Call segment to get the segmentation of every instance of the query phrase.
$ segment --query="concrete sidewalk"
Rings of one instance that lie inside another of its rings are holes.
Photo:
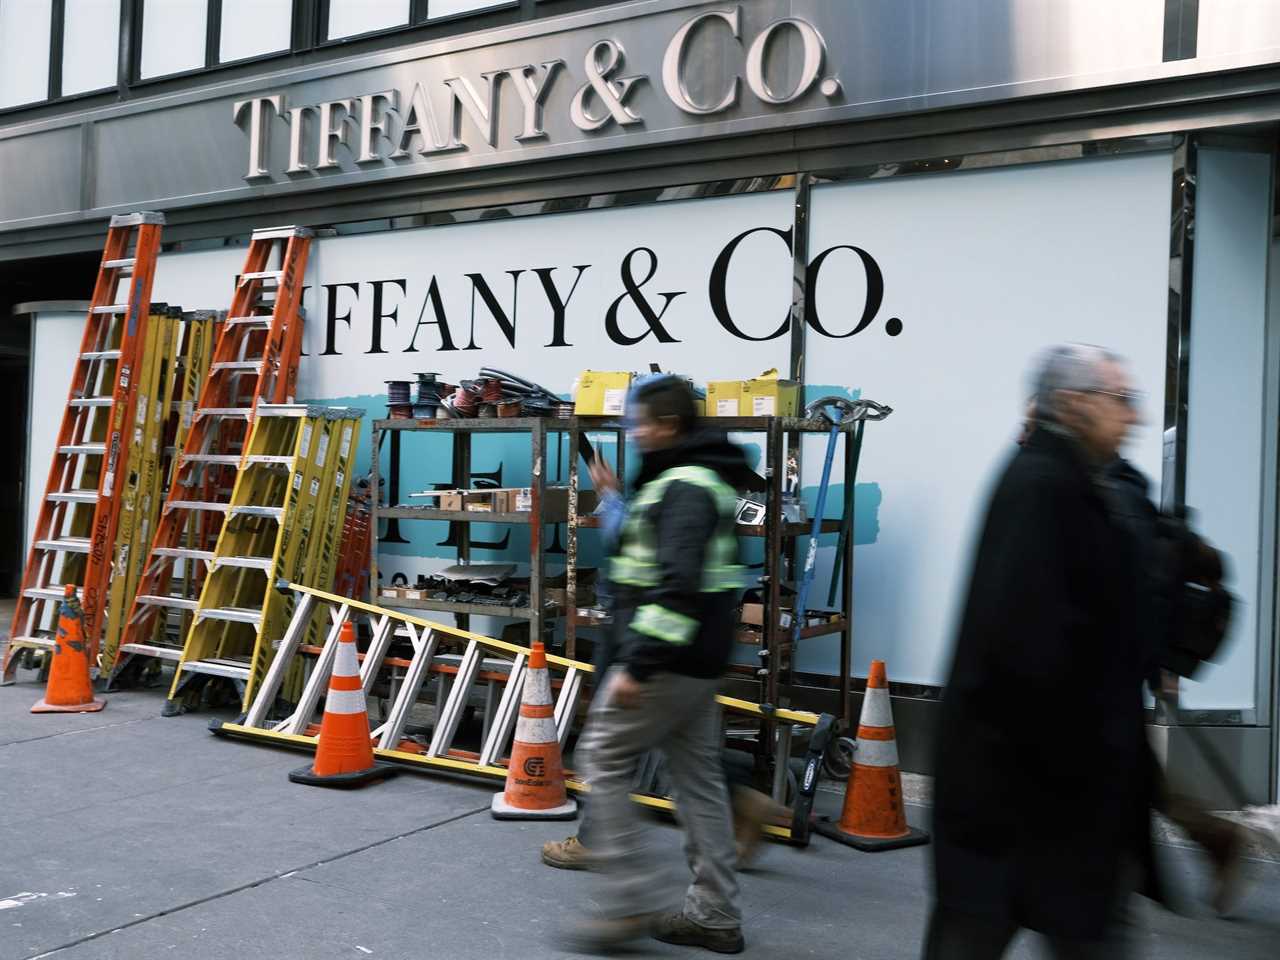
[[[572,824],[497,823],[487,813],[493,786],[409,773],[358,792],[328,791],[291,784],[285,773],[303,763],[302,755],[212,737],[207,714],[161,719],[159,690],[110,694],[106,711],[91,715],[32,716],[27,711],[41,691],[28,674],[15,686],[0,689],[0,851],[0,960],[152,960],[156,958],[311,960],[378,958],[537,958],[559,956],[551,931],[592,897],[592,875],[551,870],[538,862],[538,846],[573,830]],[[927,848],[866,856],[816,837],[808,850],[770,847],[743,881],[748,957],[915,960],[927,909]],[[1280,951],[1280,863],[1251,863],[1257,881],[1234,921],[1176,916],[1142,906],[1137,910],[1142,956],[1175,960],[1275,960]],[[1164,850],[1184,889],[1199,891],[1204,870],[1192,852],[1167,846]],[[710,956],[654,942],[636,956]],[[656,832],[678,863],[678,832],[665,826]],[[1012,956],[1036,957],[1033,938],[1026,937]],[[820,798],[829,809],[840,802],[834,791]],[[927,821],[927,811],[913,807],[912,819]]]

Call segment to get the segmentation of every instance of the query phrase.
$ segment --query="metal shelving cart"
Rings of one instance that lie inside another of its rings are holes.
[[[391,607],[453,613],[465,630],[472,615],[530,621],[531,637],[546,637],[550,623],[567,613],[566,656],[576,656],[576,613],[577,547],[579,483],[577,469],[569,469],[567,508],[563,513],[546,510],[548,436],[567,435],[571,459],[575,461],[580,432],[613,433],[617,439],[618,470],[625,469],[624,427],[610,418],[521,418],[427,419],[383,419],[374,421],[372,441],[374,451],[381,450],[382,434],[394,431],[452,436],[452,485],[460,489],[472,488],[472,438],[477,434],[529,435],[530,441],[530,511],[510,512],[451,510],[399,504],[383,505],[381,495],[374,497],[371,509],[371,590],[379,603]],[[530,527],[528,606],[515,606],[385,597],[379,592],[377,562],[380,519],[449,521],[456,524],[458,563],[469,563],[472,558],[471,523],[526,525]],[[556,608],[546,603],[545,535],[547,526],[564,522],[569,530],[566,554],[566,602]],[[379,457],[372,457],[371,490],[379,491]]]
[[[373,498],[371,522],[371,590],[378,595],[377,550],[381,519],[454,521],[457,525],[457,558],[463,563],[471,561],[470,523],[530,525],[530,599],[527,607],[376,597],[385,606],[453,613],[465,630],[472,614],[530,621],[532,637],[548,637],[548,626],[564,618],[565,656],[578,659],[578,631],[608,623],[580,616],[577,601],[579,532],[599,526],[596,517],[578,515],[581,464],[578,455],[580,435],[612,434],[615,442],[614,466],[620,477],[626,474],[624,427],[615,418],[575,417],[570,418],[406,419],[374,421],[373,450],[381,450],[382,435],[387,432],[445,434],[453,437],[453,485],[467,490],[472,484],[472,437],[477,434],[527,434],[530,438],[531,510],[517,513],[449,511],[429,507],[382,504],[380,495]],[[739,536],[764,539],[764,560],[761,581],[764,612],[757,665],[735,667],[736,676],[759,684],[759,700],[768,707],[792,706],[795,653],[791,628],[783,626],[783,583],[795,573],[797,540],[812,535],[813,521],[784,522],[784,491],[789,453],[798,454],[803,436],[829,436],[832,428],[829,422],[791,417],[716,418],[715,425],[731,433],[764,436],[765,516],[762,524],[738,526]],[[854,539],[850,534],[840,571],[839,604],[836,619],[801,629],[800,641],[836,634],[840,636],[837,719],[839,731],[847,735],[852,720],[850,667],[853,638],[852,602]],[[791,726],[778,724],[766,714],[750,747],[772,770],[774,795],[781,799],[786,792],[786,757],[791,756]],[[557,523],[567,524],[565,603],[554,608],[546,603],[545,538],[547,526]],[[569,453],[567,511],[552,515],[545,508],[548,436],[567,436]],[[838,425],[846,483],[854,480],[857,460],[856,422]],[[823,519],[821,533],[838,533],[842,525],[839,519]],[[373,456],[372,489],[379,492],[378,457]]]

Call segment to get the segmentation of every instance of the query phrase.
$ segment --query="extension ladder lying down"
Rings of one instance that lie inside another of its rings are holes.
[[[367,698],[379,680],[390,680],[390,705],[382,722],[369,731],[377,759],[416,768],[504,780],[508,772],[505,765],[518,714],[529,649],[523,647],[292,583],[287,586],[297,596],[292,618],[246,714],[239,723],[214,721],[209,728],[216,734],[309,750],[317,746],[321,704],[337,650],[340,624],[349,619],[367,619],[372,639],[360,658],[362,689]],[[595,672],[591,664],[548,654],[553,690],[558,690],[553,716],[563,748],[575,717],[584,675]],[[718,700],[727,712],[772,719],[816,729],[810,743],[820,744],[831,727],[831,716],[779,708],[768,710],[755,703],[722,696]],[[790,827],[765,826],[767,835],[799,844],[807,844],[809,814],[821,758],[810,756]],[[410,737],[407,725],[422,688],[433,676],[440,679],[430,739]],[[455,749],[453,742],[467,709],[479,700],[485,706],[480,751]],[[288,715],[280,719],[276,702],[300,658],[308,674],[297,703],[287,706]],[[305,644],[309,624],[327,612],[329,628],[322,648]],[[647,806],[671,811],[674,805],[669,798],[634,794],[632,799]],[[588,785],[569,772],[566,785],[570,791],[585,792]],[[412,651],[408,657],[390,655],[394,644]],[[459,648],[460,656],[444,652],[444,647]]]

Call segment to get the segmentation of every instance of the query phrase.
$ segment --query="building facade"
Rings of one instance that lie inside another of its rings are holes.
[[[1201,530],[1229,554],[1240,606],[1223,658],[1182,689],[1179,712],[1153,714],[1153,738],[1178,763],[1203,764],[1184,727],[1199,727],[1228,759],[1251,802],[1274,800],[1277,780],[1276,477],[1280,395],[1280,258],[1275,229],[1276,124],[1280,119],[1280,8],[1267,0],[790,0],[586,2],[582,0],[41,0],[0,3],[0,270],[15,302],[84,296],[110,214],[156,208],[168,218],[154,297],[190,308],[225,308],[252,228],[297,222],[319,230],[308,271],[306,352],[299,387],[306,398],[364,406],[380,416],[385,381],[432,369],[451,379],[496,365],[566,393],[582,369],[641,370],[654,363],[704,382],[778,370],[804,380],[809,397],[840,393],[889,403],[895,414],[868,429],[857,489],[854,672],[863,676],[872,657],[888,661],[907,768],[926,769],[930,731],[983,495],[1012,446],[1027,393],[1024,374],[1037,349],[1063,339],[1101,343],[1126,355],[1148,399],[1131,454],[1166,507],[1190,507]],[[62,308],[29,306],[31,422],[25,497],[48,463],[45,422],[65,396],[66,346],[83,318]],[[413,578],[450,556],[442,531],[424,527],[385,535],[380,565]],[[797,662],[816,707],[829,695],[839,646],[811,642]],[[400,464],[402,491],[448,479],[429,457]],[[518,483],[521,459],[495,444],[476,466]],[[1072,710],[1069,690],[1045,710]]]

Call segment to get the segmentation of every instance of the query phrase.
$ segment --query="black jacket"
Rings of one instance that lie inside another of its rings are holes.
[[[637,680],[646,680],[658,669],[703,678],[719,677],[727,667],[733,643],[735,592],[704,593],[700,592],[707,547],[718,524],[725,523],[710,493],[694,484],[679,481],[669,484],[659,502],[649,507],[649,520],[657,529],[660,582],[653,588],[628,588],[616,584],[615,618],[621,629],[621,644],[616,658]],[[644,455],[636,485],[637,492],[669,469],[682,466],[702,466],[714,470],[730,486],[739,490],[760,479],[749,467],[742,449],[729,441],[723,432],[707,426],[693,431],[672,448]],[[699,629],[689,645],[677,645],[639,633],[629,627],[637,607],[651,602],[699,621]]]
[[[1142,685],[1149,668],[1146,638],[1140,629],[1142,586],[1139,547],[1129,524],[1115,517],[1075,442],[1050,429],[1037,429],[1008,465],[994,492],[977,548],[970,587],[943,701],[936,760],[934,853],[938,899],[947,908],[1066,937],[1095,939],[1104,932],[1128,863],[1151,867],[1148,814],[1154,769],[1144,730]]]

